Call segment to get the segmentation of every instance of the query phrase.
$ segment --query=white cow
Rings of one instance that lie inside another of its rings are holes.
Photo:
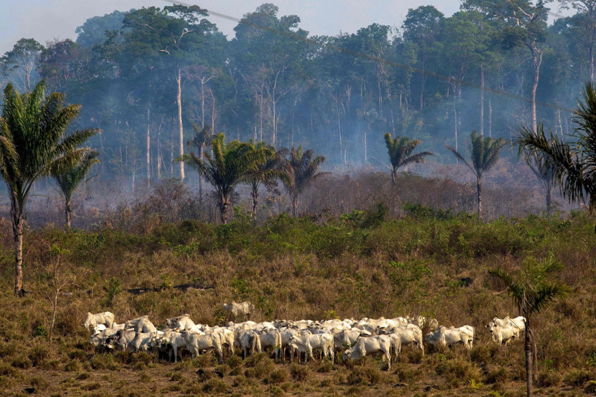
[[[223,363],[223,355],[222,346],[220,342],[220,338],[216,336],[210,335],[200,335],[186,331],[184,331],[181,333],[184,338],[186,343],[186,347],[191,353],[193,358],[195,358],[199,355],[202,350],[216,350],[218,354],[220,363]]]
[[[380,335],[376,336],[366,337],[359,338],[355,345],[351,348],[346,350],[343,357],[344,360],[351,359],[356,360],[369,354],[382,354],[383,361],[387,360],[389,370],[391,367],[391,338],[386,335]]]
[[[475,330],[472,326],[466,326],[468,325],[457,328],[453,327],[446,328],[445,326],[440,326],[438,330],[427,334],[425,340],[429,343],[435,346],[437,345],[450,346],[460,343],[462,343],[466,349],[472,349]]]
[[[179,330],[193,330],[197,329],[196,324],[191,319],[189,314],[183,314],[183,315],[171,318],[166,319],[165,323],[168,328]]]
[[[167,330],[169,331],[165,331],[163,335],[156,333],[151,333],[151,340],[149,343],[150,347],[157,347],[160,349],[168,348],[169,357],[169,361],[172,361],[172,353],[174,357],[174,362],[177,362],[178,350],[181,348],[186,348],[186,342],[184,338],[180,332],[171,331]]]
[[[272,348],[274,351],[275,359],[276,363],[280,358],[282,351],[282,340],[280,332],[274,328],[272,329],[265,329],[261,330],[258,334],[260,340],[261,348],[266,350],[268,348]]]
[[[125,329],[134,328],[136,332],[141,333],[145,333],[156,332],[157,330],[151,321],[149,320],[147,315],[131,320],[127,321],[125,324]]]
[[[486,326],[491,334],[491,339],[500,345],[503,344],[507,345],[515,338],[519,338],[519,334],[520,330],[517,326],[508,321],[502,321],[498,319],[494,319]]]
[[[234,318],[234,319],[241,315],[246,318],[250,318],[250,316],[254,310],[254,306],[251,302],[244,302],[238,303],[234,302],[223,304],[223,309],[231,314]]]
[[[94,314],[88,312],[85,321],[82,325],[90,332],[92,328],[97,326],[99,324],[104,324],[107,328],[111,328],[114,323],[114,318],[115,318],[114,314],[110,312],[106,312]]]
[[[422,352],[424,355],[424,348],[422,330],[417,326],[413,324],[407,324],[409,325],[398,327],[394,327],[389,330],[391,335],[395,335],[399,336],[400,340],[401,346],[406,345],[416,345]]]
[[[247,355],[247,350],[250,349],[252,355],[254,355],[255,351],[259,352],[263,351],[262,350],[259,336],[256,331],[252,330],[241,330],[238,334],[236,340],[243,351],[243,359],[246,359]]]
[[[309,357],[314,358],[313,353],[313,349],[319,349],[322,351],[323,357],[330,357],[332,362],[334,358],[333,341],[333,336],[327,332],[322,334],[295,334],[290,337],[290,347],[292,348],[291,359],[293,361],[294,351],[296,351],[300,354],[305,352],[305,362],[307,362]]]

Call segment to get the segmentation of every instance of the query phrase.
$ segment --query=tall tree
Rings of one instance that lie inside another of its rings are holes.
[[[468,148],[470,156],[469,163],[457,150],[450,146],[446,145],[446,148],[452,152],[456,158],[462,161],[473,173],[476,179],[477,185],[477,209],[478,219],[481,219],[482,209],[482,178],[484,174],[494,167],[499,158],[500,152],[507,142],[502,138],[496,139],[488,137],[483,137],[475,131],[473,131],[468,142]]]
[[[521,315],[525,317],[525,342],[527,397],[532,396],[532,367],[533,347],[535,338],[531,324],[532,317],[541,312],[554,300],[563,296],[568,292],[568,288],[558,280],[554,281],[550,279],[554,274],[562,269],[562,265],[551,256],[539,262],[532,258],[528,258],[522,263],[521,267],[514,272],[509,272],[502,268],[490,270],[489,274],[501,281],[518,308]]]
[[[575,38],[585,43],[588,49],[589,78],[592,83],[594,82],[595,74],[595,59],[594,51],[596,43],[596,0],[560,0],[561,6],[567,9],[572,8],[576,10],[577,14],[571,17],[570,20],[578,29],[580,33],[573,38]]]
[[[218,133],[211,142],[212,153],[204,153],[204,159],[200,159],[196,154],[192,152],[179,157],[176,161],[182,161],[202,174],[213,187],[217,194],[217,202],[220,212],[220,219],[223,224],[227,224],[227,210],[231,203],[230,198],[236,186],[243,182],[244,178],[253,168],[255,163],[261,162],[265,161],[266,156],[264,151],[255,151],[253,146],[249,143],[234,140],[226,144],[224,133]]]
[[[543,50],[541,44],[545,39],[547,26],[548,10],[544,5],[545,1],[541,0],[463,0],[462,8],[470,10],[478,10],[485,13],[490,18],[501,22],[502,41],[505,48],[511,48],[524,45],[531,52],[533,67],[533,78],[531,88],[531,100],[532,128],[536,132],[537,124],[536,95],[539,82],[540,72],[543,56]]]
[[[98,131],[91,129],[79,130],[70,134],[66,134],[66,129],[79,113],[80,105],[64,106],[65,99],[63,94],[55,92],[46,97],[44,93],[45,85],[43,81],[36,85],[32,92],[21,95],[14,88],[12,84],[8,84],[4,91],[3,111],[0,120],[0,176],[7,184],[11,205],[11,216],[15,249],[15,295],[22,296],[23,290],[22,254],[25,207],[34,182],[49,175],[72,166],[82,158],[89,149],[79,147]]]
[[[79,163],[62,170],[56,170],[53,175],[64,198],[65,202],[65,223],[67,228],[71,228],[72,213],[71,202],[74,194],[82,182],[87,181],[87,177],[93,165],[99,162],[99,153],[95,151],[89,151],[84,154]]]
[[[553,182],[559,186],[561,193],[571,201],[587,201],[592,212],[596,209],[596,148],[596,89],[593,83],[587,83],[582,93],[582,99],[579,103],[573,120],[576,126],[572,141],[568,142],[551,133],[547,138],[543,125],[539,124],[538,129],[534,131],[526,127],[520,129],[516,143],[522,151],[531,155],[535,154],[540,173],[551,173]]]
[[[290,197],[292,208],[292,216],[297,217],[299,202],[299,195],[316,179],[328,173],[319,171],[320,166],[325,162],[325,157],[321,155],[315,156],[312,150],[303,151],[301,146],[297,149],[293,147],[284,161],[283,168],[285,175],[282,181]]]
[[[11,51],[6,52],[0,60],[0,63],[3,65],[4,73],[9,73],[14,75],[19,82],[21,89],[27,92],[31,92],[32,79],[32,75],[34,71],[40,54],[44,47],[34,39],[27,39],[23,38],[16,43]]]
[[[141,59],[151,58],[156,62],[160,62],[161,67],[169,70],[175,81],[178,128],[178,148],[180,157],[184,154],[184,134],[182,104],[183,69],[187,66],[200,61],[207,35],[216,31],[215,25],[205,19],[207,12],[197,6],[189,6],[175,5],[162,8],[153,7],[145,8],[129,13],[124,17],[123,24],[130,53]],[[184,162],[180,162],[180,178],[185,179]],[[158,57],[167,57],[161,62],[155,58]]]
[[[421,144],[421,141],[416,139],[411,139],[407,137],[396,136],[393,140],[390,133],[386,133],[384,137],[389,156],[392,166],[392,173],[391,171],[392,182],[395,183],[395,179],[398,169],[413,163],[424,163],[426,155],[427,156],[433,155],[433,153],[427,151],[419,153],[412,154],[416,147]]]

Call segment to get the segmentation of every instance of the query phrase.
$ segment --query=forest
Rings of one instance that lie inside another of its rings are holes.
[[[596,40],[596,9],[591,0],[564,0],[556,2],[465,0],[460,11],[448,18],[431,5],[410,10],[400,26],[371,25],[351,34],[339,33],[334,36],[314,36],[301,28],[299,15],[279,15],[277,6],[267,3],[245,14],[234,29],[234,37],[225,37],[217,28],[217,19],[196,6],[175,5],[117,12],[89,19],[76,30],[77,40],[50,41],[43,44],[23,37],[1,58],[2,84],[10,82],[21,92],[29,92],[38,80],[45,80],[48,90],[66,93],[67,102],[83,106],[74,128],[93,127],[102,131],[89,142],[100,154],[99,179],[124,181],[134,190],[140,181],[190,177],[174,160],[189,149],[186,142],[194,136],[194,130],[209,129],[214,134],[223,132],[231,139],[262,141],[276,148],[302,146],[326,157],[328,169],[386,169],[384,133],[422,140],[421,148],[435,153],[434,162],[450,164],[454,160],[444,145],[463,149],[471,131],[491,137],[510,139],[521,125],[534,127],[541,121],[559,137],[573,132],[572,113],[584,83],[594,79],[594,47]],[[572,15],[564,18],[559,11]]]

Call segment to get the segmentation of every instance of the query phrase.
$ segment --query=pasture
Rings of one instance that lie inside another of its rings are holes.
[[[0,224],[0,396],[42,395],[55,396],[241,395],[400,396],[520,396],[525,394],[523,342],[515,339],[508,347],[493,343],[485,325],[494,317],[515,316],[519,313],[499,282],[488,275],[488,270],[501,267],[511,270],[525,260],[540,260],[552,254],[565,268],[557,277],[571,288],[570,294],[533,318],[539,363],[535,383],[537,395],[570,396],[596,393],[596,275],[594,263],[596,248],[593,219],[583,213],[550,218],[499,219],[480,224],[471,217],[421,211],[397,220],[385,221],[377,209],[352,216],[292,219],[282,214],[254,228],[249,218],[239,216],[230,224],[217,226],[193,221],[129,230],[100,226],[90,231],[45,228],[27,231],[24,249],[25,298],[14,298],[11,228],[7,221]],[[256,354],[243,362],[239,348],[220,365],[212,353],[193,358],[184,352],[182,362],[170,363],[149,352],[96,352],[89,342],[89,333],[81,326],[87,312],[111,311],[117,324],[146,314],[158,326],[167,318],[189,313],[197,324],[222,325],[228,323],[222,303],[250,300],[254,305],[253,321],[382,317],[421,315],[436,318],[440,324],[477,328],[472,350],[426,347],[426,355],[406,346],[389,372],[381,368],[380,358],[367,357],[351,362],[311,361],[307,364],[275,363],[270,353]],[[49,342],[54,301],[57,305],[53,341]],[[175,288],[188,283],[191,288]]]

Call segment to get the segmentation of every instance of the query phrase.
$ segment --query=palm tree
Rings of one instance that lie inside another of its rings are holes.
[[[573,136],[574,140],[566,142],[561,138],[550,133],[550,137],[546,137],[543,123],[539,124],[535,132],[525,127],[521,128],[515,142],[523,152],[536,155],[538,160],[538,168],[541,173],[551,173],[551,180],[560,187],[561,193],[571,201],[588,201],[590,211],[593,212],[596,208],[596,156],[596,90],[593,83],[587,83],[582,93],[582,98],[577,107],[573,120],[576,126]]]
[[[213,138],[211,127],[207,126],[200,128],[198,124],[195,123],[193,126],[195,132],[195,136],[191,140],[187,141],[187,145],[194,148],[198,149],[198,155],[199,159],[203,160],[204,156],[205,148],[211,145],[211,141]],[[199,196],[202,197],[203,179],[201,174],[199,177]]]
[[[80,111],[80,105],[64,106],[65,99],[63,94],[55,92],[46,97],[44,93],[46,83],[42,81],[36,85],[32,92],[20,95],[10,83],[4,89],[4,105],[0,125],[0,176],[7,184],[11,205],[11,216],[15,249],[15,295],[22,296],[23,292],[22,254],[25,207],[34,182],[51,174],[60,172],[79,162],[89,149],[79,147],[98,131],[94,129],[85,129],[66,135],[66,129]]]
[[[478,219],[481,219],[482,207],[482,198],[481,194],[482,184],[482,177],[484,173],[489,171],[497,162],[499,158],[500,152],[507,142],[502,138],[496,139],[488,137],[484,137],[473,131],[468,142],[468,147],[471,158],[469,163],[454,147],[446,145],[447,148],[472,171],[477,181],[477,207]]]
[[[296,217],[299,203],[297,198],[311,182],[320,177],[329,173],[317,171],[326,159],[321,154],[315,157],[312,150],[303,151],[301,145],[298,149],[292,148],[284,162],[283,171],[285,175],[282,181],[290,196],[292,208],[292,216]]]
[[[93,165],[100,162],[98,158],[99,153],[95,151],[88,151],[82,158],[80,162],[73,167],[64,170],[53,175],[65,200],[65,217],[67,229],[71,227],[71,199],[81,183],[87,180],[86,178]]]
[[[384,137],[389,156],[392,166],[392,173],[391,171],[392,182],[395,183],[395,179],[399,168],[414,163],[424,163],[424,157],[432,155],[434,154],[430,152],[423,152],[411,155],[412,153],[421,142],[420,140],[415,139],[411,139],[407,137],[396,136],[393,140],[390,133],[386,133]]]
[[[212,150],[212,154],[204,153],[204,159],[200,159],[196,154],[192,152],[179,157],[176,161],[181,161],[197,171],[215,188],[217,195],[217,204],[219,208],[221,221],[225,224],[227,223],[227,210],[230,204],[230,198],[236,186],[243,181],[245,176],[253,169],[255,163],[264,162],[266,158],[265,151],[255,151],[252,144],[235,140],[226,144],[224,133],[220,133],[215,136],[211,142]]]
[[[531,326],[532,316],[541,312],[552,301],[566,295],[568,288],[563,284],[557,281],[550,281],[549,276],[561,270],[563,266],[550,255],[545,260],[538,262],[531,258],[524,261],[518,272],[511,274],[502,268],[490,270],[489,275],[497,278],[504,284],[509,294],[517,306],[521,315],[525,317],[525,338],[526,373],[527,381],[527,395],[532,396],[532,359],[535,353],[534,335]]]
[[[251,195],[253,203],[252,212],[253,221],[256,225],[257,217],[257,210],[259,198],[259,189],[262,184],[269,187],[275,186],[277,179],[286,179],[286,174],[282,171],[283,163],[283,157],[287,154],[288,150],[284,148],[276,151],[274,147],[267,145],[263,142],[259,142],[255,145],[252,141],[249,143],[253,144],[253,150],[264,152],[266,157],[264,162],[255,162],[252,169],[246,174],[244,181],[251,187]]]

